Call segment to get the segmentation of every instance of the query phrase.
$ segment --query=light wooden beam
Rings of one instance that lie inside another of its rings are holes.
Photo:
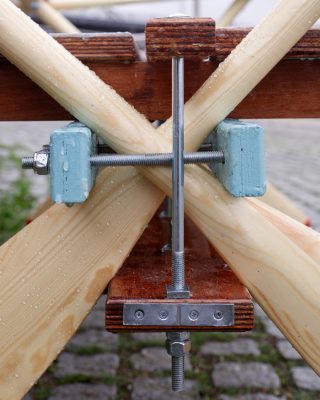
[[[251,0],[234,0],[224,13],[220,17],[217,21],[217,26],[221,27],[225,27],[230,25],[234,20],[237,16],[250,1]]]
[[[268,313],[315,370],[319,370],[319,306],[318,302],[320,273],[319,265],[271,222],[248,199],[236,199],[229,196],[204,167],[187,167],[186,172],[186,208],[193,219],[218,249]],[[28,227],[27,235],[22,232],[0,250],[0,264],[6,272],[5,278],[0,282],[0,288],[9,298],[0,310],[7,315],[7,323],[3,329],[5,340],[18,332],[14,341],[0,343],[7,350],[0,358],[2,368],[3,388],[9,400],[20,398],[12,394],[13,385],[20,389],[14,393],[21,393],[32,380],[42,372],[75,329],[84,313],[83,298],[75,289],[66,295],[65,286],[74,284],[76,276],[66,275],[64,284],[59,286],[59,301],[64,300],[67,311],[58,331],[50,329],[51,320],[46,319],[49,298],[55,303],[50,281],[46,281],[48,263],[48,255],[38,261],[34,256],[35,249],[46,249],[59,265],[62,252],[55,251],[53,244],[45,233],[49,231],[45,222],[48,217],[47,213]],[[0,20],[0,47],[2,52],[82,121],[105,137],[114,148],[127,152],[154,151],[169,151],[171,146],[166,132],[170,130],[168,123],[161,135],[140,115],[94,75],[17,10],[8,0],[0,2],[0,10],[5,17]],[[200,123],[196,112],[194,124],[189,118],[186,134],[186,148],[192,148],[207,132],[206,128],[208,121],[224,119],[223,110],[215,103],[211,110],[212,91],[219,89],[220,100],[224,105],[226,114],[255,82],[251,75],[247,77],[250,82],[244,82],[245,77],[241,76],[237,82],[229,82],[232,78],[233,63],[239,61],[252,60],[250,46],[257,41],[248,39],[243,49],[230,58],[211,81],[212,89],[208,86],[202,88],[202,93],[207,91],[207,98],[194,97],[192,101],[202,108],[205,122]],[[320,4],[314,0],[291,0],[289,10],[287,1],[281,1],[275,9],[258,29],[265,28],[271,23],[277,34],[288,24],[293,28],[286,31],[286,44],[270,51],[275,41],[270,41],[268,50],[276,61],[308,27],[314,17],[320,14]],[[121,245],[117,240],[118,230],[110,230],[108,235],[103,235],[103,240],[109,239],[110,247],[116,241],[107,257],[101,256],[102,244],[95,244],[92,234],[99,232],[100,224],[91,234],[92,245],[91,272],[92,290],[85,304],[88,309],[101,290],[102,281],[107,282],[121,263]],[[44,298],[42,309],[33,307],[29,310],[28,319],[38,331],[38,338],[25,338],[21,333],[24,329],[21,321],[12,311],[22,306],[10,290],[10,286],[16,292],[26,293],[25,283],[20,280],[26,253],[28,255],[29,274]],[[145,222],[156,209],[159,191],[154,197],[135,203],[121,196],[127,191],[122,177],[120,183],[113,194],[113,202],[100,216],[100,223],[107,224],[112,215],[116,222],[125,206],[133,219],[137,208],[144,211],[134,222],[136,232],[141,232],[140,223]],[[65,251],[73,253],[84,246],[83,232],[79,227],[79,213],[71,222],[65,213],[58,224],[62,231],[70,229],[69,234],[64,240]],[[163,191],[170,192],[170,170],[162,168],[140,170],[160,186]],[[35,52],[40,45],[45,48],[40,58],[21,45],[21,38],[29,35]],[[132,172],[128,182],[134,181],[134,189],[140,193],[148,192],[144,181],[135,179],[136,173]],[[36,232],[42,232],[27,249],[17,244],[18,240],[35,237]],[[124,231],[125,242],[137,240],[134,234],[128,234],[127,225],[125,221],[119,229]],[[80,274],[75,258],[70,256],[68,266],[75,275]],[[249,69],[258,81],[265,68],[257,69],[254,63]],[[94,211],[96,207],[89,207],[98,192],[94,192],[85,209]],[[107,266],[94,279],[93,274],[102,269],[100,262]],[[117,253],[119,258],[111,262],[113,252]],[[115,180],[111,177],[106,184],[114,185]],[[37,271],[41,271],[43,282],[39,281]],[[59,216],[58,208],[54,207],[53,215]],[[289,226],[291,220],[280,214]],[[29,371],[22,378],[22,373],[27,367]],[[52,72],[48,77],[47,69],[48,65]],[[127,174],[128,169],[124,169],[120,174]],[[120,208],[116,211],[114,207],[117,202]],[[56,312],[51,318],[56,322]],[[281,11],[284,18],[277,18]],[[252,37],[260,34],[255,30]]]
[[[52,5],[48,2],[43,0],[37,0],[35,7],[35,12],[41,21],[52,28],[55,32],[62,33],[80,33],[80,30],[74,25],[63,15],[58,11],[54,9]]]
[[[303,212],[291,201],[289,197],[285,195],[281,192],[269,181],[267,184],[267,189],[265,194],[259,199],[264,202],[270,206],[278,210],[296,220],[305,225],[310,226],[312,225],[310,218]]]
[[[112,6],[130,4],[142,3],[149,2],[153,2],[164,3],[170,0],[50,0],[50,4],[57,9],[67,9],[82,8],[86,8],[100,6]]]

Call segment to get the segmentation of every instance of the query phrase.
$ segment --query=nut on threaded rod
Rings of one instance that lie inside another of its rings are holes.
[[[184,387],[184,372],[185,356],[190,352],[191,346],[190,336],[188,332],[167,332],[166,348],[168,353],[172,358],[172,391],[182,391]]]

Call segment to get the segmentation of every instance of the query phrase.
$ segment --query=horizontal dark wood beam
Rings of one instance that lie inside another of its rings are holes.
[[[279,63],[229,116],[236,118],[320,118],[320,60],[307,61],[287,60]],[[136,62],[129,64],[94,62],[87,62],[88,67],[95,71],[105,82],[109,84],[123,97],[150,120],[165,119],[171,115],[171,63],[151,63]],[[71,119],[73,118],[42,90],[13,66],[8,63],[0,63],[0,121],[59,120]],[[195,92],[217,67],[217,62],[205,62],[196,64],[186,63],[185,90],[185,97],[186,101]]]
[[[123,97],[150,120],[165,119],[171,115],[171,62],[147,63],[134,61],[135,57],[134,42],[132,36],[128,34],[105,35],[95,34],[80,36],[57,35],[57,40],[100,76],[102,80],[109,84]],[[229,116],[237,118],[320,118],[320,57],[319,30],[311,30],[247,97]],[[73,118],[44,92],[7,61],[0,57],[0,121],[45,120],[60,120]],[[217,60],[202,62],[186,62],[185,95],[186,101],[195,92],[218,66]],[[218,29],[216,36],[218,44],[216,50],[219,60],[224,59],[245,34],[246,30]],[[299,55],[304,58],[313,58],[306,60],[297,59]]]
[[[76,57],[82,61],[105,62],[132,62],[136,60],[137,54],[133,36],[129,33],[90,33],[72,34],[56,33],[50,35],[56,39],[56,40]],[[4,57],[0,54],[0,61],[4,61]]]
[[[221,28],[216,30],[216,51],[213,57],[221,61],[225,59],[231,52],[253,28]],[[285,59],[320,59],[320,29],[310,29],[286,55]]]

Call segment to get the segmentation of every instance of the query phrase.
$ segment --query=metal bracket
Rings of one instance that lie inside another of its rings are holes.
[[[123,324],[130,326],[173,326],[177,327],[182,326],[184,327],[191,326],[203,327],[230,326],[234,325],[234,304],[223,304],[219,303],[213,304],[171,303],[166,304],[150,303],[125,303],[123,310]]]

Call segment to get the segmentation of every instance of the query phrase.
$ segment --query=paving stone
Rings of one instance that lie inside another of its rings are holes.
[[[101,329],[103,330],[105,326],[105,312],[102,310],[97,309],[93,309],[89,314],[81,326],[81,328],[88,329]]]
[[[284,335],[281,332],[276,326],[270,319],[262,319],[262,322],[266,331],[268,334],[273,336],[278,339],[285,339]]]
[[[320,391],[320,377],[311,369],[307,367],[295,367],[290,369],[293,376],[294,381],[297,387],[301,389]]]
[[[90,400],[88,399],[97,400],[114,400],[116,396],[117,392],[116,386],[109,386],[102,384],[97,384],[93,385],[87,384],[82,384],[71,384],[58,387],[54,389],[52,396],[49,397],[49,400]]]
[[[286,397],[279,397],[262,393],[255,393],[253,394],[249,394],[237,396],[233,396],[221,395],[218,397],[218,400],[286,400]]]
[[[72,349],[96,346],[102,349],[112,349],[116,350],[118,346],[118,335],[107,332],[103,330],[97,330],[91,329],[83,332],[78,333],[72,338],[67,347],[67,351]]]
[[[300,360],[301,358],[301,356],[299,354],[288,341],[284,340],[279,340],[276,345],[280,353],[285,359],[292,360]]]
[[[134,367],[134,369],[147,372],[152,372],[162,370],[171,370],[171,359],[167,352],[164,348],[152,347],[148,347],[143,349],[138,353],[131,355],[130,359]],[[189,357],[185,357],[185,369],[190,371],[191,367]]]
[[[258,304],[254,304],[254,312],[255,316],[261,319],[266,319],[268,318],[266,314]]]
[[[22,399],[23,400],[32,400],[32,395],[29,393],[25,395]]]
[[[218,387],[230,387],[237,388],[246,387],[257,388],[272,389],[280,387],[280,381],[278,376],[272,367],[268,364],[252,362],[253,363],[237,363],[225,362],[215,365],[212,375],[213,383]]]
[[[68,353],[61,353],[63,354],[59,357],[55,373],[54,373],[56,377],[63,377],[67,375],[75,375],[80,374],[95,377],[100,377],[106,374],[114,375],[119,365],[119,359],[118,355],[110,353],[106,353],[89,356],[78,356]]]
[[[95,310],[103,310],[104,312],[105,308],[106,300],[107,296],[105,295],[101,295],[99,299],[94,307]]]
[[[261,353],[256,342],[251,339],[238,339],[231,342],[209,342],[205,344],[201,347],[200,352],[205,355],[260,355]]]
[[[165,333],[161,332],[138,332],[136,333],[132,333],[131,335],[133,339],[140,341],[163,341],[163,343],[166,339],[166,337]]]
[[[171,378],[139,378],[134,380],[132,393],[131,400],[197,400],[199,399],[198,386],[196,382],[191,380],[185,379],[185,390],[182,392],[171,392]]]

